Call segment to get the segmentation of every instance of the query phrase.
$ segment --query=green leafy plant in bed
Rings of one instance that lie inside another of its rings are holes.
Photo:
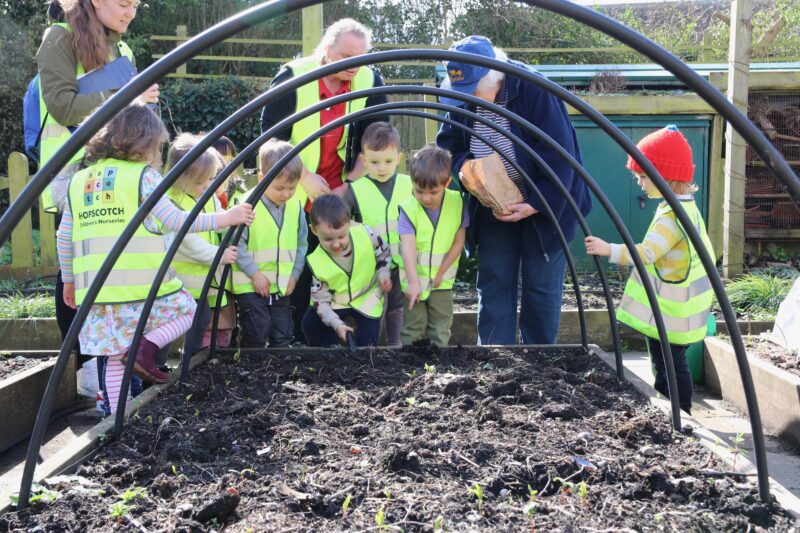
[[[0,318],[7,319],[46,318],[55,316],[55,301],[53,295],[41,294],[26,295],[16,294],[0,298]]]
[[[751,318],[762,319],[772,319],[778,311],[778,307],[790,291],[798,272],[793,270],[785,270],[777,271],[772,270],[768,271],[754,271],[744,275],[726,284],[726,292],[733,308],[738,312],[751,314]]]

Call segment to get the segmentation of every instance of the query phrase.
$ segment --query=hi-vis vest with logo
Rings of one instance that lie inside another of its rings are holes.
[[[247,247],[260,271],[266,275],[270,283],[270,293],[285,296],[297,253],[300,216],[304,206],[293,197],[284,205],[283,220],[280,227],[260,198],[254,208],[255,219],[249,228]],[[233,292],[236,294],[253,293],[255,289],[249,277],[234,263],[232,267]],[[248,198],[252,191],[242,194],[242,198]]]
[[[364,177],[350,183],[363,223],[376,232],[383,242],[389,246],[394,264],[402,268],[402,260],[398,230],[399,206],[409,198],[413,196],[412,183],[409,176],[401,174],[396,174],[390,200],[387,200],[371,179]]]
[[[657,295],[657,299],[664,321],[669,343],[679,345],[687,345],[701,340],[706,336],[708,315],[713,299],[713,291],[708,277],[695,249],[681,228],[684,237],[687,241],[689,261],[686,277],[682,281],[674,282],[663,280],[654,264],[646,265],[645,269]],[[633,270],[625,288],[624,294],[617,313],[618,320],[649,337],[659,339],[651,306],[637,271]],[[685,201],[681,204],[700,235],[709,254],[714,257],[712,246],[709,240],[701,214],[693,201]],[[664,203],[658,209],[648,231],[652,229],[658,219],[673,210]]]
[[[307,258],[308,265],[317,279],[327,284],[333,296],[332,309],[353,309],[371,318],[380,318],[383,311],[383,294],[376,279],[377,260],[369,231],[362,224],[351,223],[349,234],[353,249],[353,258],[352,271],[348,272],[338,265],[320,245]]]
[[[40,117],[44,120],[40,140],[40,152],[39,169],[53,156],[69,138],[72,134],[68,128],[58,123],[54,117],[47,112],[43,96],[40,79],[39,84],[39,101]],[[43,192],[40,198],[45,211],[51,213],[57,213],[57,204],[54,199],[49,184]],[[134,58],[132,51],[123,41],[117,42],[120,55],[123,55],[133,62]],[[88,73],[78,61],[76,73],[76,78],[79,79]],[[74,163],[82,158],[85,150],[81,148],[75,155],[68,164]],[[70,32],[70,26],[65,23],[54,23],[53,26],[59,26]]]
[[[208,274],[210,265],[198,262],[183,254],[179,249],[174,257],[171,265],[183,285],[192,295],[195,300],[199,299],[203,286]],[[187,212],[191,211],[196,205],[196,200],[186,193],[171,188],[167,195],[177,207]],[[208,301],[212,308],[216,305],[219,283],[216,272],[207,295]],[[214,230],[197,233],[204,241],[213,246],[218,247],[220,243],[219,234]],[[202,214],[214,214],[221,209],[215,194],[203,207]],[[223,291],[221,306],[227,305],[227,299]]]
[[[320,114],[316,113],[297,122],[292,126],[291,144],[296,145],[320,129]],[[319,102],[319,89],[318,80],[297,88],[296,93],[296,112],[303,110]],[[310,172],[316,172],[320,161],[320,140],[318,137],[299,154],[302,161]],[[361,67],[350,83],[350,92],[371,88],[374,83],[374,74],[372,70],[366,67]],[[314,56],[299,59],[286,64],[292,71],[295,78],[320,66],[320,59]],[[365,97],[347,102],[345,115],[356,112],[365,108],[366,102]],[[346,161],[346,147],[348,135],[348,127],[346,124],[337,150],[341,159]],[[298,187],[295,196],[304,206],[308,197],[302,187]]]
[[[407,216],[415,229],[417,256],[416,268],[422,291],[420,297],[421,302],[427,300],[433,290],[448,290],[453,288],[460,259],[456,259],[443,276],[441,285],[437,288],[433,289],[433,281],[438,274],[442,263],[453,243],[462,221],[463,201],[459,192],[452,190],[445,190],[440,214],[435,226],[422,205],[413,196],[401,204],[400,208]],[[405,293],[408,286],[407,276],[404,269],[400,273],[401,287]]]
[[[141,177],[147,167],[147,164],[111,159],[104,159],[76,173],[70,181],[68,198],[73,218],[73,266],[76,302],[80,305],[98,271],[122,232],[139,208],[141,195]],[[156,273],[166,255],[166,248],[163,235],[151,232],[141,224],[112,269],[94,303],[99,304],[127,303],[145,300],[153,284]],[[181,290],[181,281],[168,272],[156,295],[163,296]]]

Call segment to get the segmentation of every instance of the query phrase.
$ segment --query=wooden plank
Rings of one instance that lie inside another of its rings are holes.
[[[302,9],[302,49],[303,55],[307,57],[312,55],[314,50],[322,39],[324,23],[323,16],[323,4],[319,4]]]
[[[176,29],[176,35],[178,42],[178,46],[184,42],[188,39],[188,29],[186,25],[178,25]],[[176,72],[179,74],[187,74],[187,62],[185,62],[178,67]]]
[[[723,220],[724,176],[723,150],[724,142],[723,130],[724,121],[720,115],[715,115],[712,121],[709,155],[708,189],[707,193],[708,203],[708,222],[707,229],[717,260],[721,257],[723,249]]]
[[[302,40],[270,39],[242,38],[231,38],[223,41],[222,43],[247,44],[285,45],[302,45]],[[193,36],[186,36],[152,35],[149,40],[156,41],[182,41],[186,40],[186,37],[195,37]]]
[[[11,238],[12,258],[12,266],[17,267],[32,267],[34,254],[33,246],[31,213],[29,210],[22,218],[19,223],[12,232]],[[14,202],[28,182],[28,160],[22,153],[14,152],[8,158],[9,184],[9,191],[10,203]]]
[[[800,85],[800,72],[781,70],[768,71],[750,72],[749,90],[796,90]],[[721,91],[727,87],[728,83],[728,76],[727,72],[715,72],[709,74],[709,82],[715,87]]]
[[[729,279],[743,273],[745,233],[744,228],[745,193],[746,144],[741,136],[729,126],[726,130],[726,154],[724,170],[723,255],[723,275]],[[749,89],[749,67],[752,38],[752,0],[732,0],[731,5],[731,22],[729,60],[729,73],[727,97],[739,110],[746,114]]]
[[[12,265],[0,265],[0,279],[6,279],[11,278],[24,280],[25,279],[32,279],[44,277],[52,277],[56,275],[59,269],[57,266],[41,267],[15,267]]]
[[[426,144],[435,144],[438,131],[441,124],[440,122],[433,120],[425,120],[425,136]],[[436,102],[438,98],[434,95],[426,94],[424,98],[426,102]],[[429,109],[427,112],[434,114],[437,111]]]
[[[231,76],[226,74],[184,74],[172,73],[165,76],[169,78],[194,79],[212,79],[227,78]],[[240,76],[236,76],[242,78],[254,80],[267,82],[271,82],[273,78],[269,77],[262,77]]]
[[[223,56],[201,55],[196,55],[189,60],[194,61],[194,60],[211,61],[225,61],[248,62],[260,62],[279,63],[283,64],[292,60],[292,58],[278,58],[264,57],[242,56]],[[163,57],[167,54],[152,54],[153,59],[158,59]]]
[[[587,103],[591,105],[604,114],[640,115],[671,114],[707,114],[715,112],[712,107],[697,95],[629,95],[590,95],[580,97]],[[580,113],[568,105],[568,113],[575,115]]]
[[[37,202],[38,207],[40,245],[40,267],[52,267],[57,265],[56,235],[55,218],[52,214],[45,212],[41,200]]]

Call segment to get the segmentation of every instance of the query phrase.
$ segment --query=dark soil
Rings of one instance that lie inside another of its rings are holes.
[[[17,355],[13,354],[3,354],[0,358],[0,381],[8,378],[15,374],[19,373],[34,367],[49,359],[52,356],[38,357]]]
[[[762,504],[752,483],[709,477],[709,470],[724,471],[728,468],[690,437],[671,432],[669,421],[628,385],[621,385],[598,358],[569,350],[478,350],[413,347],[403,351],[286,353],[260,359],[244,353],[238,363],[227,359],[195,369],[187,385],[176,386],[139,412],[118,442],[109,444],[77,472],[106,493],[99,497],[94,489],[75,489],[77,480],[53,485],[64,495],[54,503],[0,517],[1,531],[231,531],[434,531],[434,523],[446,531],[655,530],[747,531],[757,527],[786,532],[792,524],[782,510]],[[127,511],[114,519],[109,513],[124,491],[134,487],[144,487],[147,495],[129,502]]]
[[[772,364],[782,369],[800,377],[800,355],[796,353],[792,353],[783,347],[759,336],[745,336],[743,338],[748,354],[755,356]]]

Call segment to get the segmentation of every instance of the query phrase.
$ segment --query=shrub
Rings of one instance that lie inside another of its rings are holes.
[[[3,74],[0,78],[0,175],[7,175],[7,160],[10,153],[14,151],[24,151],[24,142],[22,122],[22,101],[29,82],[35,74],[35,64],[32,60],[34,53],[33,44],[24,30],[4,17],[0,17],[0,57],[3,57],[4,65]]]
[[[236,111],[266,89],[265,85],[254,80],[235,77],[227,77],[199,81],[179,80],[167,82],[161,92],[162,117],[172,135],[182,132],[198,133],[211,130]],[[256,112],[227,134],[240,151],[260,134],[260,112]],[[244,163],[248,167],[255,167],[255,155]]]

